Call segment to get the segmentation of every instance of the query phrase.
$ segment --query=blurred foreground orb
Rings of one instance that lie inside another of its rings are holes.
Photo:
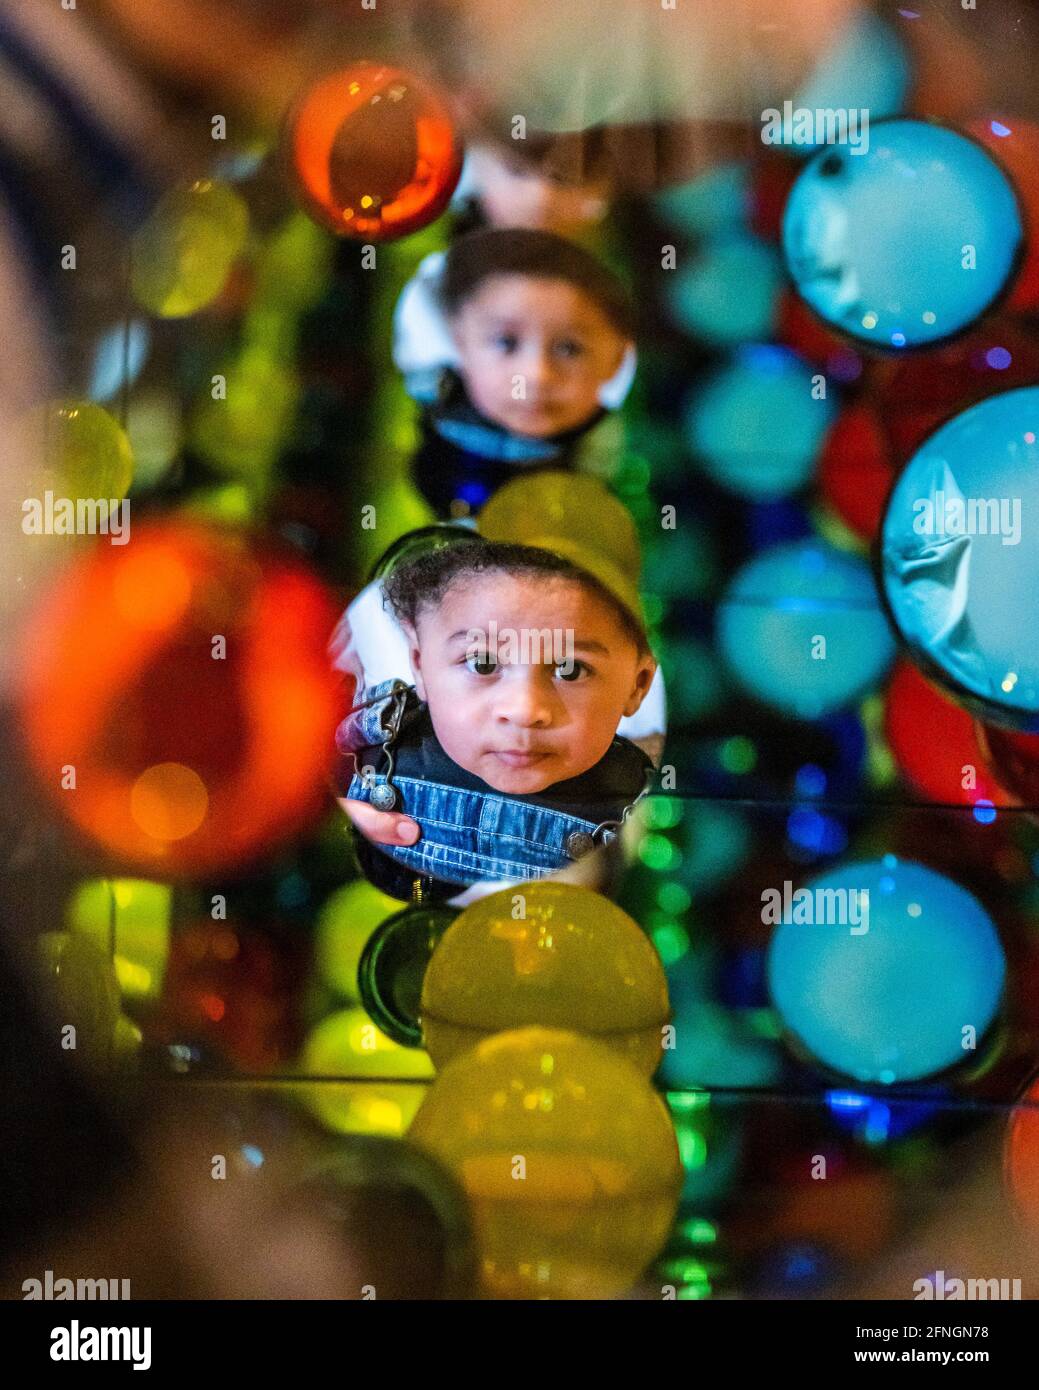
[[[484,1287],[490,1296],[501,1298],[610,1298],[628,1290],[664,1243],[676,1211],[683,1175],[674,1129],[662,1101],[641,1073],[614,1049],[570,1032],[530,1027],[500,1034],[457,1057],[434,1083],[410,1129],[407,1138],[442,1161],[464,1186],[474,1214]]]
[[[438,1069],[494,1032],[530,1025],[568,1028],[610,1044],[646,1074],[652,1074],[661,1058],[662,1030],[670,1016],[665,972],[654,946],[632,918],[604,896],[584,887],[541,880],[488,894],[464,910],[442,937],[427,968],[421,994],[421,1022],[426,1046]]]
[[[112,415],[100,405],[84,400],[60,400],[36,407],[17,422],[18,447],[28,461],[41,467],[46,485],[59,499],[119,501],[125,497],[134,475],[134,459],[127,434]],[[54,528],[58,534],[58,515],[55,511]]]
[[[148,220],[135,234],[131,248],[131,287],[136,302],[159,318],[178,318],[192,315],[210,303],[222,290],[233,265],[245,247],[249,226],[248,208],[240,195],[227,185],[205,178],[186,187],[170,190],[162,198]]]
[[[732,361],[713,372],[689,399],[685,419],[686,443],[712,479],[734,492],[758,500],[776,499],[802,488],[811,477],[820,449],[836,412],[831,398],[817,398],[812,369],[791,351],[773,344],[755,344],[739,348]]]
[[[200,875],[241,865],[296,831],[320,810],[340,708],[340,680],[327,665],[326,646],[338,609],[318,580],[297,559],[233,533],[181,522],[140,526],[126,545],[99,544],[60,574],[29,615],[19,649],[17,707],[26,750],[41,784],[67,819],[109,858],[167,879]]]
[[[302,97],[289,119],[287,150],[303,207],[314,219],[337,234],[368,242],[389,241],[421,229],[438,217],[448,203],[461,174],[462,150],[445,101],[424,83],[404,69],[363,60],[318,81]]]
[[[881,678],[895,651],[870,570],[863,561],[814,540],[783,543],[752,558],[735,576],[718,606],[719,648],[742,685],[763,702],[799,718],[819,718],[852,701]]]
[[[989,915],[973,895],[948,878],[924,866],[885,855],[881,860],[844,863],[796,890],[775,929],[768,952],[768,977],[772,998],[787,1028],[823,1065],[862,1082],[892,1084],[931,1076],[971,1056],[995,1017],[1000,1002],[1006,966],[1001,940]]]
[[[798,292],[822,319],[853,337],[890,350],[925,345],[959,332],[980,316],[1001,293],[1013,270],[1024,232],[1013,187],[996,162],[974,141],[953,131],[921,121],[897,119],[871,124],[865,142],[833,145],[819,152],[804,169],[791,191],[783,221],[783,249]]]
[[[966,410],[934,433],[909,461],[891,492],[881,530],[883,585],[892,617],[916,662],[984,718],[1026,730],[1039,729],[1039,625],[1022,620],[1022,613],[1039,589],[1039,549],[1029,537],[1026,519],[1039,515],[1039,387],[1029,387],[996,395]]]
[[[1039,1079],[1033,1079],[1012,1110],[1004,1145],[1004,1182],[1019,1211],[1034,1232],[1039,1230]]]

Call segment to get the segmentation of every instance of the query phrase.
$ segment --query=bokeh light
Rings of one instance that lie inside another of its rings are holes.
[[[245,247],[249,226],[248,208],[241,196],[228,186],[210,178],[165,193],[148,221],[135,234],[131,248],[131,285],[136,302],[159,318],[179,318],[194,314],[211,302],[222,290],[233,265]]]

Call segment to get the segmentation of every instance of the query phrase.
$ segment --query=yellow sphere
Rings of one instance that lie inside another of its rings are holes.
[[[676,1213],[683,1176],[676,1137],[665,1106],[645,1077],[613,1049],[569,1031],[528,1028],[498,1034],[458,1057],[437,1078],[410,1128],[408,1138],[444,1163],[459,1178],[473,1206],[485,1291],[498,1298],[609,1298],[629,1290],[665,1242]]]
[[[133,294],[139,304],[161,318],[175,318],[194,314],[220,294],[234,262],[245,246],[249,222],[247,206],[234,189],[206,178],[186,187],[171,189],[160,200],[148,221],[136,232],[132,243],[131,274]]]
[[[114,947],[113,963],[123,998],[155,1000],[161,995],[170,948],[172,889],[170,885],[139,879],[94,879],[80,883],[66,907],[66,923],[71,933],[89,938],[106,953]]]
[[[403,1047],[382,1033],[361,1008],[337,1010],[317,1024],[304,1043],[300,1060],[301,1069],[308,1075],[347,1078],[400,1078],[423,1079],[433,1075],[429,1057],[421,1050]]]
[[[632,918],[604,896],[586,888],[547,880],[491,893],[470,906],[451,924],[435,951],[422,984],[421,1015],[424,1042],[437,1068],[493,1033],[532,1024],[571,1029],[610,1044],[649,1076],[660,1061],[663,1028],[670,1016],[666,976],[654,946]]]
[[[424,1098],[432,1067],[426,1052],[402,1047],[382,1033],[361,1008],[337,1010],[315,1026],[304,1043],[299,1062],[300,1073],[314,1080],[302,1081],[294,1089],[297,1098],[327,1128],[336,1133],[366,1133],[401,1137]]]
[[[39,460],[46,474],[46,484],[58,496],[76,501],[82,499],[113,501],[124,498],[132,482],[134,469],[132,450],[126,433],[109,412],[99,405],[83,400],[59,400],[34,408],[23,419],[20,427],[23,444],[29,458]]]
[[[315,945],[315,960],[319,977],[340,995],[351,1001],[358,1001],[358,967],[365,945],[377,927],[390,915],[400,910],[400,903],[377,890],[364,880],[357,880],[334,892],[323,905],[318,918]]]

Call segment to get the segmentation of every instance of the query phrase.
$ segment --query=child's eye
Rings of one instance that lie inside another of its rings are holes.
[[[574,682],[589,674],[591,670],[582,661],[558,663],[554,668],[555,673],[558,678],[569,682]]]
[[[499,666],[495,657],[485,653],[476,652],[467,655],[465,661],[467,668],[473,673],[479,676],[486,676],[493,675]]]
[[[570,359],[580,356],[584,351],[583,344],[575,340],[569,339],[562,339],[556,345],[556,352],[562,357]]]
[[[519,339],[516,334],[508,332],[503,332],[495,335],[492,341],[493,346],[504,353],[509,354],[514,353],[517,349],[519,345]]]

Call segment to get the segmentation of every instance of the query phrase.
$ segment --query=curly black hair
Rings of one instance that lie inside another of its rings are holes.
[[[629,294],[619,279],[590,253],[578,245],[552,233],[527,228],[487,228],[470,232],[456,241],[448,252],[439,289],[440,302],[449,318],[457,314],[485,280],[493,275],[516,274],[564,281],[579,288],[595,302],[612,326],[626,339],[634,339],[636,329],[634,309]]]
[[[455,583],[488,573],[522,574],[566,579],[583,586],[608,602],[625,632],[642,656],[650,651],[644,628],[622,603],[590,573],[548,549],[504,542],[482,541],[478,544],[456,544],[425,552],[396,566],[382,581],[386,598],[397,619],[415,628],[419,614],[425,609],[437,606]]]

